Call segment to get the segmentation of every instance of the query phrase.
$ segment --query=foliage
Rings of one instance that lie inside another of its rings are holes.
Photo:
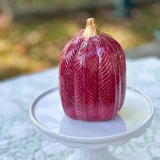
[[[94,16],[98,25],[100,26],[100,30],[113,36],[122,45],[124,49],[130,49],[137,46],[150,41],[154,39],[153,34],[153,30],[160,27],[160,3],[156,3],[152,3],[152,5],[144,6],[133,10],[131,14],[133,16],[130,18],[121,20],[113,19],[112,12],[108,10],[99,10],[93,13],[81,12],[73,15],[66,18],[56,18],[44,21],[40,20],[14,23],[13,24],[8,22],[8,28],[6,24],[6,29],[2,29],[1,24],[0,25],[0,80],[1,80],[21,74],[39,71],[53,66],[58,65],[60,53],[63,47],[68,40],[77,32],[82,28],[84,28],[85,19],[90,16]]]

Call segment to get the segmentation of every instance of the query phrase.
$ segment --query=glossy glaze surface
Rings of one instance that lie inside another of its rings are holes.
[[[60,94],[63,108],[65,112],[70,118],[74,119],[78,119],[88,121],[104,121],[109,120],[114,117],[121,108],[123,104],[125,96],[126,84],[126,70],[125,55],[121,47],[116,40],[115,40],[110,36],[104,33],[89,38],[85,38],[82,34],[83,34],[84,30],[82,30],[74,36],[66,45],[63,49],[61,55],[60,59],[59,72]]]

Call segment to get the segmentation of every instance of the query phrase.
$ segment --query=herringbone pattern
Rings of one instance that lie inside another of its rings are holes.
[[[101,121],[108,120],[114,117],[119,110],[122,106],[125,97],[126,79],[126,71],[125,56],[123,51],[120,45],[112,38],[104,33],[91,38],[84,38],[82,35],[83,31],[80,31],[66,46],[63,50],[61,55],[60,64],[60,91],[62,103],[65,112],[70,118],[91,121]]]

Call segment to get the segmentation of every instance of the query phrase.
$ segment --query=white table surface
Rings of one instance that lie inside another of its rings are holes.
[[[40,73],[22,76],[2,82],[0,82],[0,160],[63,160],[75,151],[71,149],[59,144],[55,144],[50,142],[37,132],[34,129],[29,118],[28,110],[34,99],[41,93],[51,88],[58,86],[58,68],[54,68]],[[124,145],[116,147],[110,146],[109,149],[120,160],[160,160],[160,92],[160,59],[151,57],[143,59],[135,60],[127,60],[127,85],[142,91],[148,95],[152,100],[155,106],[155,112],[152,124],[150,128],[146,131],[144,135],[138,138],[132,140],[128,143]]]

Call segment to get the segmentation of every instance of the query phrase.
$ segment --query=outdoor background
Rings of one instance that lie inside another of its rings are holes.
[[[76,32],[85,27],[85,22],[88,17],[94,17],[101,31],[107,33],[115,38],[122,46],[125,50],[129,50],[137,46],[160,39],[160,1],[156,0],[136,0],[132,1],[128,0],[0,0],[0,81],[19,75],[27,73],[31,73],[43,70],[58,65],[59,61],[60,53],[62,49],[69,39],[73,37]]]

